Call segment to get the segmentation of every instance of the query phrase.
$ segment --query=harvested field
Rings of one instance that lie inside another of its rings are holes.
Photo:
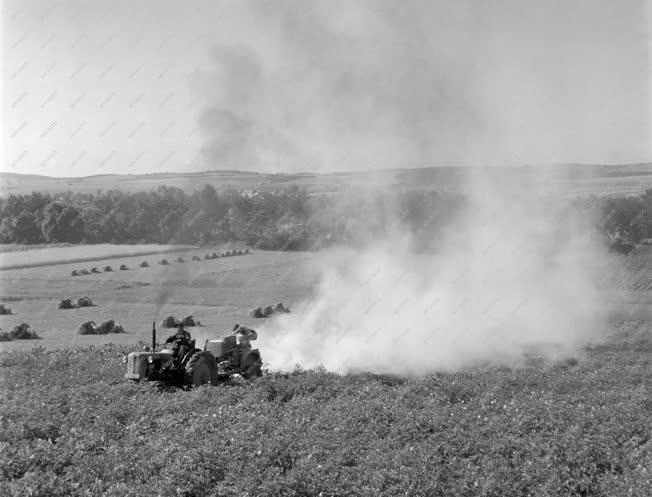
[[[42,336],[38,346],[57,348],[108,342],[134,344],[139,340],[148,341],[152,321],[159,322],[168,315],[182,317],[188,314],[198,315],[204,326],[202,333],[228,334],[235,322],[255,328],[260,325],[261,320],[248,316],[253,306],[259,303],[281,302],[291,310],[315,291],[319,275],[319,268],[327,256],[319,253],[285,252],[257,252],[247,257],[233,257],[226,259],[204,260],[195,264],[174,264],[143,269],[137,266],[142,260],[137,256],[116,261],[132,267],[131,271],[117,271],[79,278],[69,276],[74,264],[57,266],[57,272],[45,267],[22,268],[0,272],[0,300],[12,303],[13,315],[0,316],[0,327],[6,331],[27,318]],[[633,272],[620,274],[617,287],[605,277],[603,296],[617,319],[635,319],[652,320],[652,291],[648,287],[646,267],[652,267],[652,253],[643,251],[634,253],[634,259],[624,259]],[[88,337],[75,335],[79,323],[87,319],[99,322],[115,318],[129,332],[121,335]],[[67,312],[53,312],[62,295],[83,295],[103,304],[98,307],[82,308]],[[0,343],[0,351],[24,347],[20,342]],[[205,253],[194,250],[183,253],[185,259]]]
[[[56,247],[48,247],[18,250],[7,252],[0,252],[0,270],[14,269],[76,263],[90,261],[99,261],[109,259],[142,255],[183,251],[193,247],[187,246],[153,245],[114,245],[110,244],[80,245],[75,246],[70,244]]]
[[[314,263],[317,254],[296,252],[260,252],[247,257],[203,260],[193,264],[154,265],[150,268],[138,268],[142,260],[137,256],[115,261],[114,268],[124,263],[132,270],[107,272],[84,277],[73,277],[69,274],[76,264],[56,265],[56,271],[46,267],[35,267],[0,271],[0,299],[11,303],[14,314],[0,317],[0,328],[7,330],[26,319],[38,330],[42,338],[37,344],[46,348],[56,348],[103,343],[136,344],[139,340],[148,341],[153,320],[158,324],[169,314],[181,318],[190,314],[199,318],[202,324],[202,335],[222,336],[230,333],[235,322],[255,328],[257,320],[247,317],[254,302],[282,302],[290,304],[302,300],[313,290],[318,276]],[[77,336],[76,331],[80,323],[92,320],[98,323],[114,318],[127,332],[123,334]],[[94,302],[101,302],[100,306],[77,308],[70,311],[54,311],[62,295],[86,296]],[[27,343],[13,341],[0,344],[0,350],[10,350],[28,347]],[[203,256],[205,249],[183,252],[184,260],[192,259],[193,255]]]

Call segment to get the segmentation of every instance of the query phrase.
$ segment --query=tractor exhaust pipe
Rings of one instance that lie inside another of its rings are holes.
[[[156,347],[156,329],[155,322],[154,320],[152,327],[152,352],[154,352]]]

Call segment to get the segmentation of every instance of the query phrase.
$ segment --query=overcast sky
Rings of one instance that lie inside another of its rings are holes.
[[[340,171],[435,165],[468,165],[643,162],[652,160],[651,2],[623,0],[449,1],[173,1],[150,0],[87,1],[41,1],[5,0],[2,13],[3,137],[2,171],[67,176],[112,173],[238,169],[261,171]]]

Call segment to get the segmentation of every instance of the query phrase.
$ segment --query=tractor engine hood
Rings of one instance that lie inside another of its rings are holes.
[[[147,379],[150,372],[163,368],[171,364],[174,359],[174,355],[173,350],[165,349],[159,352],[132,352],[126,357],[127,371],[124,378],[134,380]]]

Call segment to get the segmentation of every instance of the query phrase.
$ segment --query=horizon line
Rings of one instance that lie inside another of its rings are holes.
[[[172,175],[197,175],[209,173],[230,173],[267,176],[290,175],[307,175],[320,176],[350,174],[364,174],[388,172],[407,171],[422,169],[462,169],[485,168],[518,168],[539,167],[543,168],[564,167],[623,167],[652,165],[652,161],[643,161],[641,162],[613,163],[595,163],[575,162],[540,164],[526,164],[460,165],[430,165],[373,169],[368,169],[349,171],[336,171],[326,172],[308,171],[286,172],[269,172],[251,171],[236,169],[210,169],[194,171],[168,171],[133,173],[112,172],[75,176],[56,176],[33,173],[23,173],[7,171],[0,171],[0,175],[29,176],[59,180],[95,178],[107,176],[129,176]]]

